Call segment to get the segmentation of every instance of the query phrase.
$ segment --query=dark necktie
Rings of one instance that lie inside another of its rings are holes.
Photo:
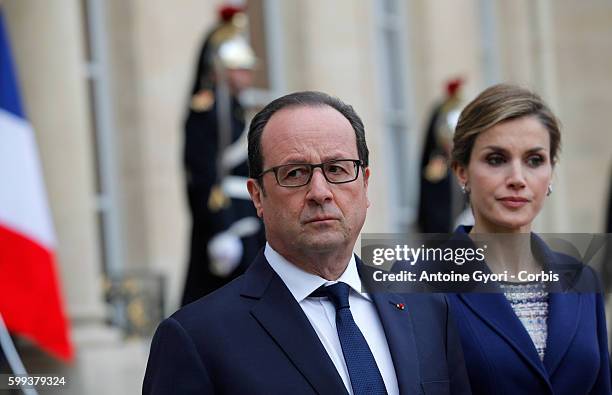
[[[355,395],[387,394],[384,382],[373,355],[362,333],[354,320],[350,310],[349,299],[348,300],[350,288],[346,283],[339,282],[327,287],[321,287],[311,294],[311,296],[320,297],[325,296],[329,298],[336,308],[336,326],[344,357],[349,373],[352,387]]]

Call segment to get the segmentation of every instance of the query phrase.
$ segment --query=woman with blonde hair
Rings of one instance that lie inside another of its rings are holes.
[[[540,97],[528,90],[513,85],[499,84],[486,89],[462,111],[456,130],[452,158],[452,165],[462,190],[468,195],[475,221],[474,227],[460,226],[453,237],[476,243],[482,236],[498,247],[486,255],[488,269],[494,273],[508,273],[513,280],[496,283],[497,293],[463,293],[449,295],[450,303],[461,338],[473,393],[481,394],[611,394],[610,369],[603,298],[595,289],[585,292],[567,292],[538,281],[515,281],[519,272],[552,273],[559,267],[584,267],[580,262],[566,255],[552,251],[540,238],[532,233],[532,224],[552,190],[553,171],[559,152],[561,137],[558,120]],[[581,284],[596,283],[595,274],[588,268],[579,272]]]

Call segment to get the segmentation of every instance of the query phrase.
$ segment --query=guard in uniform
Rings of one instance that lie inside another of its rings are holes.
[[[192,229],[190,255],[182,305],[189,303],[220,287],[242,273],[265,243],[264,231],[246,188],[246,182],[248,175],[245,115],[239,100],[240,93],[251,85],[252,72],[256,59],[244,36],[247,20],[241,9],[234,7],[223,7],[220,11],[220,23],[208,33],[199,57],[185,129],[184,163],[186,174],[188,202],[192,217]]]
[[[461,79],[449,80],[446,86],[446,98],[434,108],[426,133],[426,138],[421,163],[420,196],[418,222],[420,231],[424,233],[448,233],[453,231],[458,217],[470,217],[472,212],[463,213],[466,209],[466,200],[459,188],[450,166],[450,157],[454,132],[462,108],[460,91],[462,83]],[[465,225],[470,225],[464,220],[459,220]]]

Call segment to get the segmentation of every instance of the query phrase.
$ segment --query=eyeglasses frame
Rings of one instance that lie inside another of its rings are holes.
[[[314,170],[317,168],[320,168],[323,175],[327,182],[331,184],[343,184],[353,182],[359,177],[359,169],[363,166],[363,162],[359,159],[335,159],[317,164],[303,163],[289,163],[272,167],[265,170],[260,173],[256,178],[261,180],[265,174],[270,172],[274,172],[275,178],[279,186],[286,188],[297,188],[302,187],[309,184],[314,174]],[[310,175],[308,179],[304,184],[292,186],[282,185],[278,178],[278,170],[282,167],[287,166],[291,166],[294,165],[302,165],[310,167]],[[340,182],[334,181],[329,180],[324,170],[323,166],[332,163],[341,161],[352,161],[356,169],[356,174],[354,179]]]

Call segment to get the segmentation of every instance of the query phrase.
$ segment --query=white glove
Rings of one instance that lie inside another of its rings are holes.
[[[210,266],[209,266],[211,273],[221,277],[227,277],[239,264],[243,254],[243,246],[239,237],[230,232],[226,231],[219,234],[212,238],[208,245],[208,252],[210,260]]]
[[[259,230],[261,226],[260,222],[257,218],[253,217],[245,217],[238,221],[233,224],[228,231],[229,232],[239,237],[247,237],[256,234]]]

